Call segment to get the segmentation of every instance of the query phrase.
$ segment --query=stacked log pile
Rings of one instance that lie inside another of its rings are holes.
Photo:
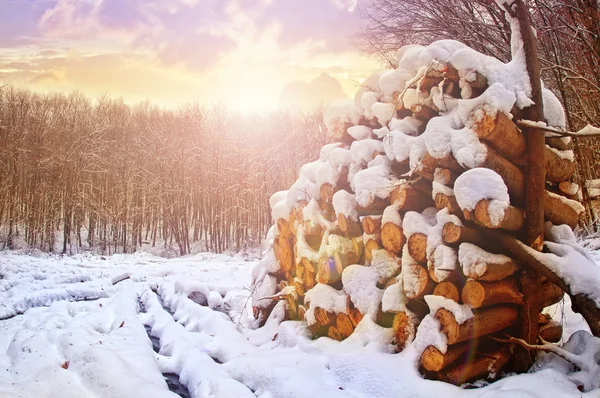
[[[540,310],[561,300],[565,292],[547,280],[535,294],[540,312],[523,317],[522,310],[527,297],[522,289],[523,266],[490,237],[490,231],[498,231],[522,241],[525,222],[525,135],[516,125],[523,103],[518,92],[497,82],[489,83],[487,77],[473,65],[465,66],[458,54],[465,51],[474,59],[485,58],[457,42],[443,41],[426,47],[409,46],[399,50],[399,68],[371,77],[357,95],[354,108],[326,121],[334,143],[322,148],[319,159],[302,167],[298,181],[287,191],[272,196],[274,226],[270,234],[277,266],[272,266],[268,275],[270,286],[277,286],[272,297],[286,301],[288,319],[305,321],[314,337],[326,336],[339,341],[350,338],[357,328],[377,327],[391,329],[398,352],[413,340],[424,317],[429,316],[448,346],[430,345],[422,352],[421,369],[426,376],[460,385],[473,379],[498,376],[502,370],[511,370],[511,346],[505,342],[507,336],[518,336],[521,323],[534,318],[539,325],[539,336],[547,341],[558,341],[563,333],[560,325]],[[546,139],[547,188],[544,199],[544,219],[553,224],[576,225],[583,207],[574,199],[578,189],[571,181],[575,168],[569,139]],[[548,125],[560,125],[556,115],[547,115]],[[544,92],[548,102],[557,101],[550,92]],[[494,60],[496,69],[507,66]]]

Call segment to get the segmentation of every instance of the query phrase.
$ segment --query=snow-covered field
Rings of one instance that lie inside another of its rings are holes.
[[[36,257],[12,252],[0,252],[0,333],[0,397],[177,397],[169,389],[164,375],[177,380],[191,397],[427,397],[431,396],[516,397],[600,396],[599,390],[583,394],[563,374],[551,369],[505,378],[498,382],[475,389],[462,389],[443,383],[424,380],[417,372],[418,351],[413,344],[400,354],[387,354],[389,337],[374,324],[364,320],[349,339],[339,343],[324,337],[313,342],[301,322],[279,322],[284,313],[279,305],[265,327],[255,330],[248,298],[253,262],[225,255],[199,254],[182,258],[165,259],[142,253],[107,257],[78,255],[71,257],[47,256]],[[585,327],[578,315],[572,313],[567,302],[564,313],[565,335]],[[131,277],[113,285],[113,281],[125,273]],[[194,291],[202,306],[187,297]]]

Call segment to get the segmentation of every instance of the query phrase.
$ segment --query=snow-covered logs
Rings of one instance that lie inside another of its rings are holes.
[[[513,116],[530,104],[527,98],[528,79],[515,63],[505,64],[448,39],[426,47],[410,46],[398,51],[398,68],[373,77],[358,91],[354,104],[326,112],[326,124],[335,143],[323,147],[317,160],[302,167],[299,178],[287,192],[275,194],[271,201],[274,226],[270,234],[276,261],[263,276],[269,280],[260,291],[275,285],[282,289],[277,295],[269,291],[269,296],[287,300],[289,320],[305,321],[313,337],[325,336],[343,341],[357,330],[392,329],[393,341],[399,351],[414,340],[421,324],[426,324],[427,333],[444,337],[422,345],[421,368],[425,376],[459,384],[478,378],[497,377],[502,370],[512,371],[508,336],[518,337],[523,306],[530,298],[523,293],[522,280],[527,269],[485,233],[493,231],[521,240],[525,219],[525,139]],[[583,207],[578,203],[570,180],[574,169],[572,151],[564,139],[548,138],[546,151],[547,189],[543,202],[546,221],[575,226]],[[539,310],[533,315],[543,338],[560,339],[561,326],[542,313],[543,308],[562,299],[563,290],[546,280],[536,294]],[[557,125],[560,115],[547,114],[548,125]],[[269,308],[263,301],[261,311]]]

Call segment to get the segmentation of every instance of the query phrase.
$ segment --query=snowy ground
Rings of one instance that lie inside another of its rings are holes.
[[[519,397],[582,396],[575,386],[562,374],[551,369],[507,378],[479,389],[465,389],[422,379],[416,370],[417,355],[414,346],[396,355],[385,354],[387,335],[376,336],[381,330],[364,321],[352,337],[341,343],[324,338],[312,342],[300,322],[271,322],[259,330],[251,330],[252,320],[247,310],[251,270],[255,263],[223,255],[201,254],[175,259],[165,259],[146,254],[101,256],[37,257],[11,252],[0,252],[0,320],[0,364],[0,397],[177,397],[169,390],[164,374],[184,385],[183,393],[193,397],[424,397],[428,396]],[[582,327],[581,319],[567,308],[564,312],[565,333],[569,334]],[[199,305],[187,297],[192,291],[197,291],[206,305]],[[132,277],[113,286],[111,280],[125,273]],[[600,396],[598,390],[583,396]],[[281,315],[280,307],[274,313]]]

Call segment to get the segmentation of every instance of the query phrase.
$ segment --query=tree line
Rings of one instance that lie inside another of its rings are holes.
[[[432,41],[451,38],[462,42],[480,52],[500,59],[505,62],[510,61],[510,26],[503,9],[499,7],[495,0],[451,0],[447,1],[427,0],[373,0],[361,10],[366,23],[357,40],[362,51],[375,57],[390,67],[395,67],[394,53],[397,49],[406,44],[428,44]],[[542,79],[561,101],[565,110],[567,126],[571,131],[577,131],[587,124],[600,125],[600,2],[596,0],[527,0],[526,4],[532,18],[532,23],[536,30]],[[578,182],[600,178],[600,172],[596,165],[600,163],[600,141],[593,138],[582,138],[574,141],[574,150],[578,163]],[[588,222],[596,219],[591,206],[586,206],[588,210]],[[584,202],[588,204],[587,192],[583,190]]]
[[[326,139],[321,109],[305,112],[278,112],[263,116],[245,116],[223,106],[203,106],[191,104],[175,110],[163,109],[148,103],[131,106],[118,99],[104,97],[94,101],[77,92],[68,95],[57,93],[41,94],[5,85],[0,90],[0,247],[13,248],[20,242],[45,251],[69,253],[92,248],[102,253],[131,252],[143,245],[174,245],[180,255],[190,253],[195,246],[202,250],[220,252],[258,245],[271,224],[268,199],[272,193],[287,188],[295,181],[299,167],[317,156]]]

